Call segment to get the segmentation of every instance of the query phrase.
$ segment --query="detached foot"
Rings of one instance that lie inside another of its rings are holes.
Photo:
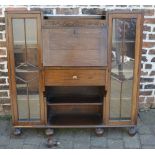
[[[55,141],[53,140],[52,137],[49,137],[47,143],[47,147],[49,148],[56,147],[61,144],[59,143],[61,142]]]
[[[54,134],[54,129],[51,129],[49,128],[45,130],[45,134],[48,136],[50,136]]]
[[[104,129],[102,128],[97,128],[96,127],[95,132],[97,136],[102,136],[104,133]]]

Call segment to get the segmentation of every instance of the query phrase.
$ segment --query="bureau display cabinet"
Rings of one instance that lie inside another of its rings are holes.
[[[9,80],[12,109],[12,118],[15,129],[15,134],[21,134],[21,128],[46,128],[46,134],[52,134],[54,128],[95,128],[96,134],[103,134],[104,127],[129,127],[129,134],[133,136],[136,132],[135,127],[137,122],[138,100],[139,83],[140,61],[141,41],[143,13],[123,12],[108,12],[104,15],[78,16],[57,16],[45,15],[41,12],[33,11],[8,11],[6,14],[8,50],[8,58]]]

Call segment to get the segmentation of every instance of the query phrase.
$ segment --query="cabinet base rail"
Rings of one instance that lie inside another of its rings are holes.
[[[116,125],[83,125],[79,126],[73,125],[75,126],[71,125],[62,125],[64,126],[60,125],[39,125],[27,126],[17,125],[12,126],[15,128],[101,128],[99,127],[108,128],[116,128],[131,127],[136,127],[136,125],[118,125],[120,126]]]

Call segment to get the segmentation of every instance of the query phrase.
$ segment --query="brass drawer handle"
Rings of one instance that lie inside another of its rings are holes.
[[[72,77],[73,80],[77,80],[78,78],[78,76],[74,75]]]

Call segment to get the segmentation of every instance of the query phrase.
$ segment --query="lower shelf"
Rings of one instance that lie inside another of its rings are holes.
[[[96,103],[94,104],[102,105],[103,101],[103,97],[100,96],[86,95],[81,96],[83,95],[78,96],[80,95],[67,95],[65,96],[60,96],[48,97],[47,100],[47,104],[50,105],[55,105],[55,104],[59,105],[63,104],[63,105],[67,104],[67,105],[71,103],[71,104],[73,103],[78,104],[78,103],[82,105],[83,103],[86,104],[84,103],[91,104],[89,105]]]
[[[89,114],[85,115],[87,114],[80,115],[82,114],[59,114],[49,117],[48,122],[49,125],[64,126],[84,126],[91,125],[89,126],[94,125],[101,125],[102,123],[102,116],[98,114]]]

